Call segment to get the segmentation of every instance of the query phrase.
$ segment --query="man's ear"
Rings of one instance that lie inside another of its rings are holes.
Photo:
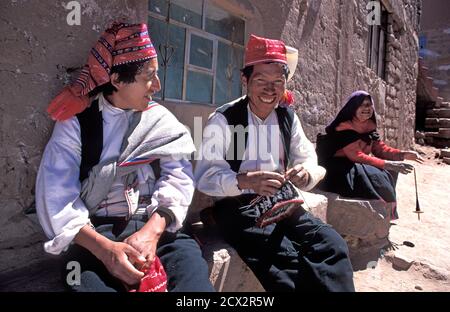
[[[113,73],[110,77],[111,84],[118,90],[119,90],[121,83],[118,79],[119,77],[118,73]]]
[[[241,82],[243,87],[246,88],[247,88],[248,81],[247,80],[246,76],[242,74],[241,75]]]

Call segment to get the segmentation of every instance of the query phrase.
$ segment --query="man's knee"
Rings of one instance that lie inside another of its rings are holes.
[[[318,240],[328,249],[333,251],[334,256],[348,257],[349,253],[348,247],[346,241],[332,228],[328,226],[322,226],[318,231],[316,235],[318,235]]]

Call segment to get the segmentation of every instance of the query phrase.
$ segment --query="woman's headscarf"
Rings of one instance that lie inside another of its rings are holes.
[[[341,123],[347,121],[352,120],[354,117],[358,108],[363,102],[365,98],[369,98],[372,103],[374,111],[370,119],[376,124],[376,118],[374,104],[373,100],[369,93],[363,90],[359,90],[351,94],[343,108],[339,112],[336,117],[325,129],[327,133],[331,133],[336,131],[336,127]]]

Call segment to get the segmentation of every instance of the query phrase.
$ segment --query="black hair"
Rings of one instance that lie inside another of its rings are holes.
[[[250,78],[252,74],[254,69],[254,65],[249,65],[251,66],[247,66],[242,69],[241,70],[242,74],[247,80],[247,82]],[[289,67],[285,64],[281,64],[282,66],[283,74],[287,81],[290,72]],[[270,62],[266,64],[276,63],[274,62]]]
[[[144,60],[140,61],[118,65],[111,68],[110,76],[114,73],[118,74],[117,80],[128,84],[136,81],[136,76],[140,74],[143,70],[145,66],[150,60]],[[92,97],[100,93],[104,93],[106,95],[110,95],[117,91],[116,87],[113,86],[111,82],[105,84],[96,88],[88,94]]]

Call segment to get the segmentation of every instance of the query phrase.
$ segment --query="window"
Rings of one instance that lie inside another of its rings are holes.
[[[381,3],[381,17],[379,25],[371,25],[369,29],[368,44],[368,49],[367,66],[376,72],[379,77],[385,80],[385,73],[386,51],[388,18],[388,12],[385,7]]]
[[[245,27],[245,21],[241,18],[233,15],[218,6],[210,0],[149,0],[149,33],[158,52],[160,67],[159,73],[161,81],[162,89],[157,95],[163,100],[174,100],[180,102],[190,102],[210,104],[218,106],[241,96],[242,92],[240,77],[240,72],[243,62]]]

